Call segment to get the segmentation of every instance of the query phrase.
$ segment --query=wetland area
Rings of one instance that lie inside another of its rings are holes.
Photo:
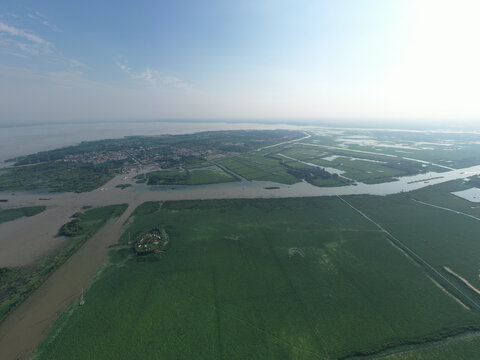
[[[41,206],[43,211],[0,223],[0,267],[27,272],[40,264],[54,263],[0,323],[0,347],[3,358],[71,359],[82,358],[134,358],[140,349],[147,349],[141,358],[171,358],[240,359],[250,356],[258,358],[337,359],[357,358],[432,359],[455,351],[466,359],[479,345],[480,297],[474,289],[480,288],[477,259],[480,251],[475,235],[480,229],[480,210],[473,202],[451,194],[475,188],[480,168],[480,151],[475,134],[435,132],[426,133],[379,130],[301,128],[273,133],[222,133],[220,142],[214,132],[149,139],[126,138],[129,152],[117,149],[121,141],[82,143],[64,150],[17,158],[17,166],[3,168],[0,180],[1,211]],[[169,249],[158,254],[136,255],[131,246],[143,233],[157,228],[169,234]],[[61,173],[59,185],[74,191],[52,192],[35,186],[51,183],[52,170],[44,171],[44,157]],[[73,179],[100,171],[102,176],[89,178],[94,189],[80,187]],[[84,288],[86,305],[79,307],[78,302]],[[23,179],[20,187],[10,179],[14,176]],[[107,214],[108,206],[124,206]],[[30,181],[30,174],[37,174],[36,182]],[[201,143],[209,142],[209,152]],[[79,166],[96,162],[93,167]]]

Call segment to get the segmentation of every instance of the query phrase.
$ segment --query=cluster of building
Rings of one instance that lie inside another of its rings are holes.
[[[109,161],[118,160],[125,160],[131,157],[130,155],[124,151],[104,151],[100,152],[90,152],[79,154],[66,155],[64,158],[64,161],[86,163],[101,164]]]
[[[200,153],[202,152],[192,150],[188,148],[173,148],[167,153],[158,153],[152,152],[150,155],[145,153],[156,148],[145,148],[141,147],[132,149],[132,148],[119,151],[96,151],[77,154],[66,155],[63,160],[70,162],[101,164],[109,161],[130,160],[135,164],[148,165],[154,163],[158,163],[167,160],[173,160],[177,161],[187,157],[200,157],[205,154]],[[208,154],[210,151],[206,151]]]
[[[135,252],[139,255],[144,255],[152,253],[162,253],[165,249],[168,242],[168,236],[164,230],[160,230],[156,228],[144,234],[135,242],[134,246]]]

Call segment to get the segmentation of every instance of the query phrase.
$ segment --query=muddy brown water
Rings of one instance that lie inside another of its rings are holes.
[[[89,240],[58,269],[22,304],[0,324],[0,356],[2,360],[17,359],[27,359],[44,338],[49,327],[74,299],[79,296],[81,288],[87,288],[100,265],[105,261],[110,245],[117,241],[123,230],[123,223],[140,203],[151,200],[186,200],[236,198],[276,198],[362,194],[385,195],[409,191],[451,180],[465,178],[480,172],[480,165],[470,168],[450,171],[438,174],[432,173],[405,177],[396,182],[372,185],[360,184],[341,187],[319,188],[304,182],[293,185],[285,185],[269,182],[256,181],[194,186],[148,187],[143,184],[135,184],[123,191],[114,186],[124,181],[123,176],[119,176],[111,181],[102,188],[88,193],[77,194],[73,193],[52,194],[30,193],[2,193],[0,197],[10,200],[1,208],[38,205],[47,205],[47,210],[36,217],[16,220],[9,223],[0,224],[0,266],[7,264],[26,264],[42,256],[45,252],[54,251],[62,240],[53,238],[60,226],[74,213],[86,205],[97,206],[126,203],[130,205],[121,217],[110,221]],[[130,174],[126,182],[132,182],[131,177],[135,174]],[[425,181],[438,175],[436,180]],[[16,241],[12,240],[11,236],[17,236]],[[32,245],[31,251],[25,249]],[[51,200],[39,200],[46,197]]]
[[[46,335],[48,328],[76,297],[78,298],[82,287],[87,288],[98,267],[105,261],[110,245],[115,243],[122,233],[123,224],[130,215],[136,204],[131,204],[121,217],[111,220],[88,241],[57,270],[50,276],[40,288],[36,291],[9,316],[0,325],[0,342],[1,356],[2,360],[15,359],[28,359]]]
[[[38,260],[60,247],[68,241],[63,237],[56,236],[61,226],[70,220],[69,216],[75,212],[75,207],[72,208],[73,213],[67,213],[64,208],[57,206],[49,206],[45,211],[35,216],[29,217],[25,217],[12,221],[0,224],[0,266],[20,267],[34,263]]]

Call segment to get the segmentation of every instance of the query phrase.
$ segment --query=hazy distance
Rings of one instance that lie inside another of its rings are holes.
[[[473,0],[394,0],[290,1],[286,0],[208,1],[84,1],[68,2],[56,0],[47,2],[8,0],[0,3],[0,125],[26,123],[127,120],[182,119],[289,121],[312,122],[322,120],[363,122],[417,124],[419,119],[428,123],[451,125],[475,122],[480,116],[480,104],[476,97],[480,76],[480,49],[476,46],[480,25],[477,20],[480,4]]]

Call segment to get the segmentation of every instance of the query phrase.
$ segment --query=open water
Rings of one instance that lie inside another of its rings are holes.
[[[0,127],[0,167],[7,166],[4,161],[14,157],[76,144],[82,141],[99,140],[110,138],[120,138],[125,136],[144,135],[181,134],[203,131],[251,129],[299,129],[299,126],[284,124],[268,124],[221,122],[194,122],[136,121],[134,122],[113,122],[91,123],[64,123],[6,127]]]

